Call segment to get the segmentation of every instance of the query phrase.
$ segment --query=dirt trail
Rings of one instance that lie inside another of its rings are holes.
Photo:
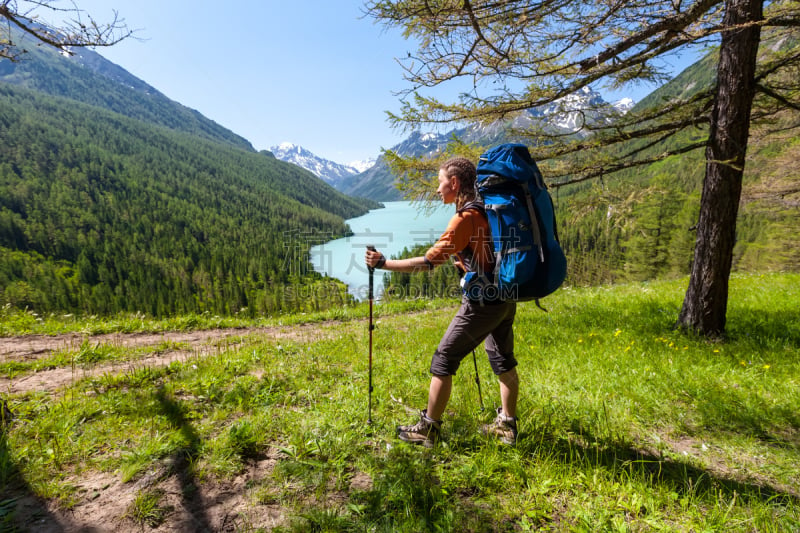
[[[86,341],[93,346],[109,345],[114,347],[133,348],[165,346],[163,350],[157,351],[152,355],[125,362],[115,361],[82,366],[53,368],[10,378],[0,375],[0,392],[14,394],[36,391],[53,392],[77,380],[88,377],[126,372],[136,368],[165,366],[173,362],[214,354],[242,342],[246,338],[259,337],[296,340],[322,337],[332,328],[336,327],[336,322],[327,322],[323,325],[318,324],[253,328],[200,330],[188,332],[136,333],[118,333],[98,335],[89,335],[74,333],[53,336],[33,335],[0,338],[0,362],[17,361],[29,361],[44,358],[56,351],[78,351]]]
[[[143,476],[134,482],[122,482],[117,474],[104,472],[83,472],[71,481],[77,489],[77,503],[66,511],[56,500],[42,500],[24,487],[15,487],[13,494],[16,510],[15,517],[20,527],[44,533],[68,533],[142,531],[146,529],[156,532],[233,531],[256,529],[269,530],[278,525],[285,525],[285,510],[277,503],[259,502],[254,488],[269,476],[280,456],[269,447],[261,457],[248,461],[241,472],[232,479],[195,480],[186,464],[156,464]],[[37,360],[61,350],[78,351],[87,341],[93,348],[105,345],[126,348],[155,348],[154,353],[125,362],[107,362],[73,368],[59,367],[18,376],[12,379],[0,375],[0,392],[13,394],[36,391],[58,394],[63,388],[84,377],[120,373],[136,368],[160,366],[219,353],[242,344],[266,340],[310,342],[338,334],[341,330],[341,322],[331,321],[320,324],[178,332],[89,335],[74,333],[55,336],[35,335],[0,338],[0,362]],[[163,523],[151,527],[137,524],[129,514],[132,503],[143,491],[156,491],[160,496],[159,505],[166,513]],[[370,477],[360,474],[353,478],[353,484],[371,485]]]

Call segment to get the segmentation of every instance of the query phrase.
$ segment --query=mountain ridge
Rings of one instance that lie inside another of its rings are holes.
[[[277,145],[270,147],[269,151],[279,160],[297,165],[311,172],[328,183],[335,185],[346,178],[362,172],[374,164],[374,160],[360,161],[348,164],[344,164],[320,157],[304,147],[288,142],[284,142]]]
[[[193,313],[232,314],[259,314],[343,304],[346,290],[314,273],[307,256],[310,245],[349,233],[344,220],[364,213],[378,204],[348,197],[305,170],[253,150],[249,142],[196,112],[153,91],[144,81],[135,87],[125,70],[96,59],[111,78],[53,50],[33,48],[24,64],[0,62],[0,306],[47,312],[102,314],[141,312],[155,316]],[[297,297],[296,285],[325,286],[326,299]]]
[[[126,116],[233,145],[252,152],[256,152],[250,142],[193,109],[172,100],[156,89],[96,52],[86,48],[75,49],[72,56],[64,55],[49,47],[30,46],[23,62],[0,61],[0,81],[104,108]],[[0,36],[7,30],[1,29]]]
[[[454,135],[467,143],[476,142],[488,145],[514,140],[508,135],[512,128],[522,129],[544,121],[548,121],[547,131],[582,135],[583,126],[580,121],[588,113],[592,120],[605,120],[608,113],[624,114],[635,105],[631,98],[623,98],[611,104],[607,103],[598,92],[586,88],[579,93],[542,107],[520,113],[510,121],[496,122],[486,125],[472,125],[465,128],[457,128],[444,133],[414,131],[405,139],[396,145],[390,150],[403,157],[431,157],[448,145]],[[393,201],[402,199],[402,193],[394,186],[395,178],[391,173],[383,156],[379,156],[373,166],[361,173],[346,177],[334,183],[337,189],[351,196],[368,198],[378,201]]]

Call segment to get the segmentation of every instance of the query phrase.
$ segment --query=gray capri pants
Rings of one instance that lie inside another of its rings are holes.
[[[430,372],[436,376],[454,375],[458,369],[462,360],[486,339],[485,348],[493,371],[497,376],[513,369],[517,364],[514,354],[513,324],[516,310],[516,302],[502,302],[482,305],[463,297],[460,309],[452,320],[432,358]]]

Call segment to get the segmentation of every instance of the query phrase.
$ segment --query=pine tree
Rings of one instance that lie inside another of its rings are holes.
[[[387,25],[400,27],[419,47],[402,60],[410,86],[402,112],[391,117],[397,125],[411,128],[448,123],[490,123],[510,120],[526,110],[560,101],[589,87],[620,87],[632,82],[666,80],[663,57],[683,48],[719,44],[719,65],[715,83],[680,98],[652,103],[613,121],[590,121],[591,116],[610,116],[610,109],[583,108],[585,135],[568,137],[549,135],[540,124],[513,134],[527,141],[543,172],[556,187],[593,179],[699,149],[706,149],[706,170],[690,284],[677,324],[712,337],[724,333],[729,276],[750,119],[772,114],[775,103],[798,108],[798,77],[787,74],[800,64],[798,49],[774,51],[756,62],[762,28],[778,34],[789,34],[800,26],[800,3],[790,0],[771,2],[766,15],[762,13],[763,0],[696,0],[685,2],[666,0],[611,2],[568,0],[564,2],[511,0],[466,0],[462,2],[415,0],[400,2],[374,0],[367,3],[367,14]],[[438,165],[435,161],[407,160],[387,154],[396,172],[404,173],[406,193],[419,197],[427,187],[426,175]],[[455,103],[442,101],[425,92],[429,89],[465,77],[472,85]],[[477,155],[475,148],[456,143],[443,157],[456,153]],[[750,113],[756,90],[770,102]],[[700,127],[709,133],[706,139],[680,133]],[[666,146],[666,139],[681,141]]]

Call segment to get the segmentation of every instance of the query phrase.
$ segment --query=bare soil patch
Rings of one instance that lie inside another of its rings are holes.
[[[186,345],[185,349],[166,349],[149,356],[130,361],[101,363],[86,366],[54,368],[11,378],[0,376],[0,391],[15,394],[37,391],[54,392],[82,378],[124,372],[147,366],[156,367],[168,365],[173,362],[212,355],[255,337],[261,337],[274,340],[284,339],[309,341],[318,339],[330,334],[339,324],[334,321],[323,324],[254,328],[202,330],[187,332],[139,333],[117,333],[91,336],[73,333],[54,336],[32,335],[0,338],[0,362],[13,361],[28,361],[43,358],[56,351],[76,351],[87,341],[93,346],[108,345],[127,348]]]
[[[192,533],[197,531],[226,532],[261,529],[268,530],[285,523],[285,514],[279,505],[259,503],[251,488],[270,475],[277,458],[267,456],[249,462],[241,473],[230,480],[196,483],[186,479],[186,473],[167,464],[158,472],[149,473],[135,482],[123,483],[113,474],[98,472],[90,473],[75,481],[80,501],[70,509],[64,509],[54,501],[41,501],[28,493],[17,501],[17,515],[22,527],[38,533],[135,532],[143,531]],[[149,524],[136,517],[133,511],[133,503],[141,493],[158,494],[158,519]]]
[[[122,482],[117,474],[104,472],[85,472],[70,481],[77,488],[75,505],[65,506],[63,502],[39,499],[23,487],[11,487],[7,496],[15,500],[15,517],[21,530],[45,533],[132,532],[136,531],[173,532],[270,530],[278,525],[285,525],[285,511],[277,503],[259,502],[253,488],[270,475],[279,457],[268,455],[248,462],[242,472],[232,479],[192,479],[187,466],[180,464],[181,459],[166,463],[133,482]],[[90,336],[75,333],[54,336],[36,335],[0,338],[0,361],[27,361],[43,358],[58,350],[78,350],[87,341],[94,346],[106,344],[126,348],[161,346],[171,347],[148,356],[125,362],[100,363],[82,368],[54,368],[13,378],[0,377],[0,391],[14,394],[35,391],[54,393],[84,377],[119,373],[147,366],[154,367],[215,354],[248,342],[263,340],[310,342],[336,334],[341,325],[338,321],[321,324],[238,329],[219,329],[185,332],[143,333],[120,333]],[[132,517],[131,510],[136,497],[145,492],[159,494],[158,508],[164,517],[158,523],[146,525]],[[358,486],[368,483],[368,476],[357,476]]]

